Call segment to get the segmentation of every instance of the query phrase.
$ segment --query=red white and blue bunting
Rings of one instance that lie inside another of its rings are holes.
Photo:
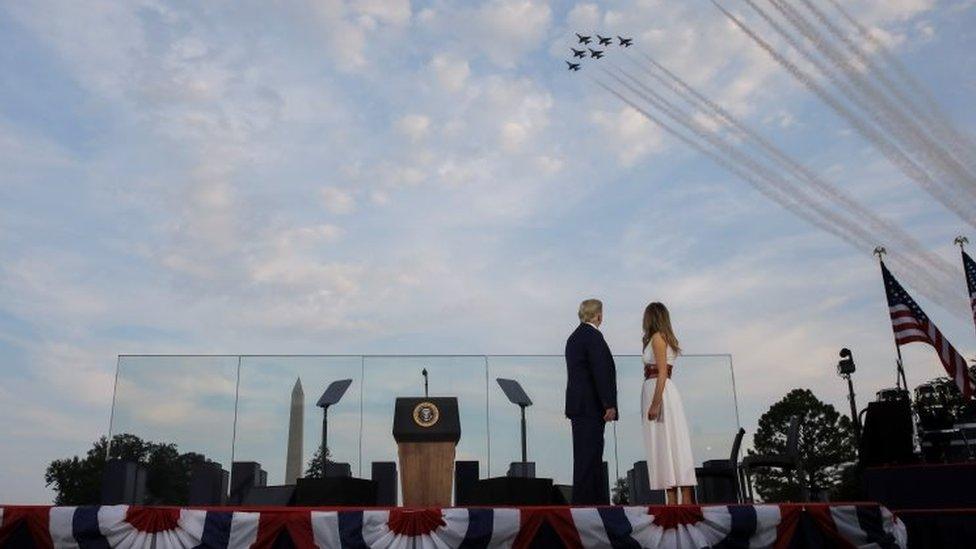
[[[451,549],[529,547],[543,528],[558,537],[566,547],[659,548],[789,547],[795,536],[808,536],[811,530],[833,547],[907,548],[907,535],[903,523],[878,504],[785,504],[769,505],[610,507],[575,508],[561,507],[409,509],[210,508],[206,509],[111,506],[63,507],[0,507],[0,548],[23,547],[82,549],[270,548],[286,534],[296,548],[376,549],[381,548]]]

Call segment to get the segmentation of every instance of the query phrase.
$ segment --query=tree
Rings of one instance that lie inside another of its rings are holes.
[[[627,478],[617,478],[616,482],[612,490],[612,503],[615,505],[629,505],[629,486]]]
[[[135,435],[120,434],[113,437],[110,452],[110,458],[136,462],[146,468],[147,504],[165,504],[178,505],[186,503],[189,490],[190,474],[195,464],[210,461],[204,455],[193,453],[180,454],[174,444],[156,443],[144,441]],[[106,462],[105,458],[108,441],[104,436],[94,442],[84,459],[76,456],[51,462],[45,473],[45,483],[56,491],[54,503],[58,505],[85,505],[99,503],[102,476]]]
[[[306,467],[305,478],[325,478],[325,468],[322,457],[322,448],[320,445]],[[331,463],[331,453],[327,447],[325,450],[325,462]]]
[[[801,469],[797,472],[787,472],[777,469],[759,469],[755,476],[755,487],[765,501],[796,501],[801,499],[804,491],[814,497],[827,492],[839,483],[845,466],[855,461],[855,441],[851,420],[841,414],[832,406],[817,399],[811,391],[806,389],[794,389],[772,406],[759,420],[759,427],[754,436],[754,448],[749,454],[780,454],[786,451],[786,435],[791,417],[800,416],[799,452],[801,461]]]

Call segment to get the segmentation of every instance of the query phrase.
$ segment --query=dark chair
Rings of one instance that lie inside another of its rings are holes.
[[[699,495],[698,499],[699,503],[731,503],[727,496],[729,493],[733,494],[732,499],[737,503],[741,503],[743,494],[741,478],[739,472],[739,456],[741,445],[745,430],[740,428],[734,438],[729,460],[711,460],[705,463],[704,467],[696,468],[696,476],[699,481],[698,487]],[[718,487],[722,483],[727,483],[725,490]]]
[[[793,416],[787,429],[786,448],[784,454],[762,455],[749,455],[744,458],[740,466],[747,490],[747,496],[750,503],[754,502],[754,497],[751,476],[753,470],[759,468],[777,468],[787,470],[798,471],[801,467],[799,451],[800,416]]]

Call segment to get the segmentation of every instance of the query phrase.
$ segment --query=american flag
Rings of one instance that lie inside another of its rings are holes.
[[[966,399],[972,396],[972,383],[965,360],[942,334],[882,262],[881,266],[895,339],[898,346],[914,342],[928,343],[935,348],[947,373],[955,382]]]
[[[976,263],[963,249],[962,256],[967,283],[974,319],[974,323],[976,323]]]

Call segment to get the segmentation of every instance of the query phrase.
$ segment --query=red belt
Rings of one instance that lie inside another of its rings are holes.
[[[644,369],[644,374],[645,380],[655,378],[659,375],[659,371],[656,365],[645,364]],[[667,377],[670,378],[672,377],[673,369],[673,365],[669,364],[668,367]]]

